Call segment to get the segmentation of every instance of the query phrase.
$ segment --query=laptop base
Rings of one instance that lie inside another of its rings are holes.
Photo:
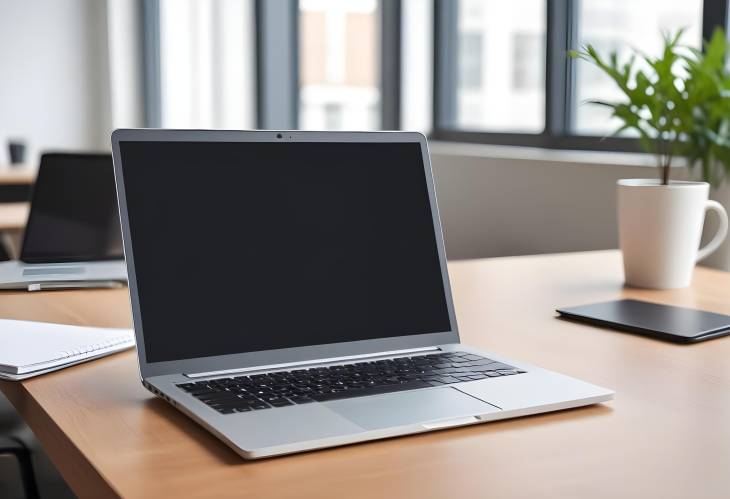
[[[0,290],[16,290],[39,291],[55,289],[102,288],[116,287],[126,282],[126,268],[123,260],[112,260],[108,261],[37,264],[29,264],[19,261],[0,262]]]
[[[519,375],[484,379],[444,386],[346,399],[270,408],[234,414],[222,414],[176,386],[191,380],[183,375],[158,376],[144,381],[146,387],[209,430],[245,459],[255,459],[417,433],[475,424],[584,406],[607,401],[613,398],[612,391],[557,373],[459,345],[442,346],[444,351],[466,351],[512,365],[527,372]]]

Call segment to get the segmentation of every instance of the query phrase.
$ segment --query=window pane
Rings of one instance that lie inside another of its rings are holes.
[[[254,91],[255,87],[255,70],[253,0],[160,0],[160,46],[161,126],[168,128],[225,128],[236,129],[253,128],[255,121]]]
[[[451,126],[462,129],[502,132],[508,131],[540,133],[544,128],[545,74],[545,29],[546,23],[545,0],[459,0],[458,5],[457,30],[457,80],[456,84],[455,121]]]
[[[663,47],[661,32],[672,32],[682,27],[687,28],[682,41],[685,45],[700,46],[702,13],[702,0],[583,0],[579,5],[578,28],[578,46],[592,44],[602,55],[617,49],[620,60],[626,60],[634,47],[652,56],[659,56]],[[610,110],[586,103],[586,99],[622,100],[622,94],[605,74],[584,61],[578,61],[576,65],[575,132],[579,134],[604,136],[618,129],[620,122],[610,117]]]
[[[300,92],[299,127],[303,129],[356,130],[380,128],[379,49],[379,10],[377,0],[301,0],[299,4],[300,16]]]

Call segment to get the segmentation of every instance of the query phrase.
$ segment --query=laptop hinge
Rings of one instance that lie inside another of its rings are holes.
[[[184,377],[195,378],[245,373],[259,371],[268,371],[280,369],[286,369],[294,367],[299,367],[332,363],[339,363],[345,361],[387,357],[415,353],[420,353],[440,350],[440,347],[423,347],[419,348],[390,351],[367,354],[337,357],[294,362],[269,365],[264,365],[235,369],[195,373],[183,373]]]

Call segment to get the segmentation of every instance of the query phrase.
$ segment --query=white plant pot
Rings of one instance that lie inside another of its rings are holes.
[[[708,200],[709,183],[675,181],[663,186],[660,181],[652,179],[623,179],[618,181],[617,192],[617,202],[619,226],[619,241],[623,257],[626,285],[645,288],[679,288],[689,286],[696,262],[705,258],[719,247],[726,238],[728,226],[727,213],[720,203]],[[699,249],[706,210],[715,210],[721,219],[718,231],[710,242],[703,248]]]
[[[726,238],[717,251],[708,256],[701,264],[712,267],[726,271],[730,271],[730,238]],[[730,209],[730,182],[727,182],[718,188],[714,188],[710,190],[710,198],[718,202],[724,206],[726,210]],[[717,231],[720,221],[715,217],[708,217],[704,230],[705,234],[703,238],[704,241],[709,241]]]

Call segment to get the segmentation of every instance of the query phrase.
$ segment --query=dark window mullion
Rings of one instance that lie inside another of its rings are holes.
[[[709,40],[711,37],[716,27],[721,27],[726,30],[728,26],[728,0],[704,0],[703,5],[702,32],[703,40]]]
[[[160,9],[159,0],[141,0],[142,32],[143,78],[144,126],[150,128],[158,128],[162,126],[161,81],[160,50]]]
[[[434,131],[454,128],[456,123],[457,105],[458,31],[458,0],[434,0],[433,12],[434,18],[434,64],[433,69],[434,73],[433,88],[434,105],[433,112]]]
[[[547,0],[546,49],[545,127],[544,134],[550,137],[557,137],[569,135],[571,130],[573,75],[572,64],[568,57],[568,53],[574,43],[575,17],[573,13],[575,3],[571,0]]]
[[[381,129],[396,130],[400,128],[401,61],[402,43],[401,37],[402,29],[401,0],[380,0],[379,4],[380,16],[380,53],[381,57],[380,74],[381,109]]]
[[[255,5],[256,13],[257,108],[257,127],[264,129],[295,129],[298,121],[299,97],[299,45],[298,0],[257,0]]]

